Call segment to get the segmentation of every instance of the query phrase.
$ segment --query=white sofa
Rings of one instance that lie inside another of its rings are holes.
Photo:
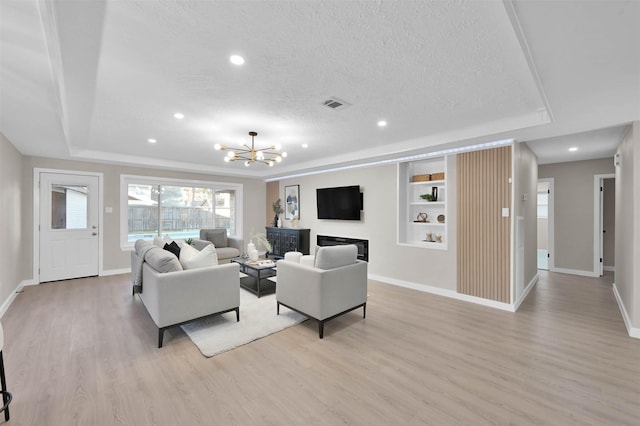
[[[363,317],[366,317],[367,285],[367,262],[357,260],[357,247],[352,245],[319,247],[316,253],[313,266],[301,264],[294,260],[299,256],[285,257],[293,260],[281,260],[277,262],[277,284],[276,289],[277,311],[278,315],[281,305],[314,319],[318,321],[319,338],[323,338],[325,322],[359,307],[363,307]]]
[[[136,244],[137,250],[131,251],[132,274],[135,282],[139,260],[138,253],[143,252],[145,261],[142,265],[142,278],[140,298],[158,328],[158,348],[162,347],[164,331],[168,328],[211,315],[234,311],[239,322],[240,287],[239,282],[239,264],[232,263],[195,269],[184,270],[175,255],[159,247],[147,248],[147,244]]]

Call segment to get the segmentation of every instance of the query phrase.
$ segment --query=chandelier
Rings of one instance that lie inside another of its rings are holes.
[[[234,149],[218,144],[213,147],[217,150],[229,151],[223,160],[226,162],[230,162],[240,160],[244,160],[244,164],[248,167],[253,163],[262,163],[271,167],[276,162],[281,162],[283,158],[287,156],[287,152],[276,151],[277,147],[273,145],[266,148],[255,149],[254,138],[258,134],[254,130],[248,133],[251,137],[251,148],[247,144],[243,144],[244,148],[240,148]]]

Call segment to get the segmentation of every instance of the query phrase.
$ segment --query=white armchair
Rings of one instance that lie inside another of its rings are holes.
[[[367,287],[367,262],[357,260],[357,247],[353,245],[320,247],[316,253],[314,266],[309,266],[288,260],[281,260],[277,262],[277,284],[276,289],[277,311],[279,315],[281,305],[314,319],[318,321],[319,330],[319,337],[323,338],[325,322],[360,307],[363,307],[363,319],[366,315]]]

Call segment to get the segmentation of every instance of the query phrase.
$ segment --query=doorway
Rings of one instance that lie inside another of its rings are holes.
[[[615,178],[615,174],[602,174],[594,176],[594,252],[593,269],[596,276],[603,276],[605,270],[611,271],[615,270]]]
[[[56,171],[41,171],[35,170],[34,176],[39,184],[39,206],[37,214],[34,210],[34,222],[37,226],[37,248],[34,243],[34,259],[38,259],[38,282],[44,282],[99,275],[100,263],[100,240],[99,235],[100,225],[101,175]]]
[[[554,231],[553,226],[553,178],[538,179],[537,190],[537,268],[541,270],[553,270],[553,255],[554,239],[553,235]]]

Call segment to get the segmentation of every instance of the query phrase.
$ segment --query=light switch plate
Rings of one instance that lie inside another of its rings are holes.
[[[509,217],[509,208],[502,208],[502,217]]]

